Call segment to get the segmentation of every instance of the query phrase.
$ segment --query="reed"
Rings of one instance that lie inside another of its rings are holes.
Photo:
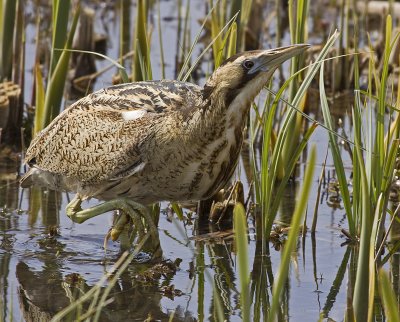
[[[161,70],[161,78],[164,79],[165,79],[165,64],[164,53],[163,38],[163,34],[161,26],[161,16],[160,5],[160,1],[158,1],[157,4],[157,25],[159,37],[160,56]]]
[[[0,54],[0,80],[11,80],[13,63],[13,48],[15,24],[16,11],[17,7],[17,1],[13,0],[2,0],[0,3],[0,27],[1,25],[0,34],[0,43],[1,47]]]
[[[152,72],[150,56],[150,48],[148,32],[147,19],[147,2],[143,0],[138,0],[137,4],[137,8],[136,23],[133,42],[134,42],[134,47],[135,53],[132,66],[132,81],[137,81],[148,80],[152,79]]]
[[[70,49],[78,21],[80,10],[80,6],[76,7],[71,27],[69,32],[67,32],[70,6],[70,1],[53,1],[52,22],[53,26],[52,41],[52,49],[50,61],[49,73],[47,77],[47,86],[44,92],[44,102],[41,98],[35,102],[42,105],[36,105],[36,118],[35,122],[34,133],[38,132],[49,124],[60,112],[62,99],[63,99],[64,88],[69,67],[70,51],[61,49]],[[42,95],[44,86],[42,82],[38,82],[41,78],[38,64],[35,69],[36,79],[36,92]]]
[[[108,273],[104,274],[97,284],[88,291],[82,295],[68,306],[60,311],[52,318],[52,322],[61,321],[66,320],[64,319],[75,315],[74,319],[77,321],[85,320],[87,319],[91,321],[99,321],[101,312],[104,307],[111,303],[110,296],[109,298],[110,293],[122,274],[127,268],[134,258],[141,250],[144,245],[151,235],[147,234],[135,248],[133,252],[129,253],[127,252],[123,253],[113,266]],[[86,303],[86,310],[82,307]]]
[[[328,132],[330,147],[348,223],[349,235],[353,241],[359,240],[359,251],[347,249],[322,311],[327,315],[343,281],[346,268],[352,256],[357,266],[354,272],[354,290],[352,304],[356,321],[369,321],[373,319],[375,296],[379,291],[388,320],[399,321],[396,299],[388,275],[380,268],[394,252],[394,247],[383,260],[381,255],[388,233],[385,229],[386,217],[395,220],[398,212],[389,210],[389,192],[399,148],[400,119],[397,106],[389,99],[388,92],[391,86],[389,76],[389,58],[398,37],[392,35],[392,22],[389,15],[386,24],[385,48],[381,72],[376,69],[372,56],[368,74],[369,89],[361,92],[358,59],[354,57],[355,98],[352,118],[354,129],[351,145],[353,160],[353,193],[348,186],[348,179],[329,107],[324,81],[324,61],[340,35],[336,32],[330,37],[313,64],[308,67],[308,72],[304,75],[302,58],[294,58],[291,67],[291,75],[275,95],[269,90],[263,103],[254,104],[250,124],[251,150],[253,157],[253,169],[255,198],[261,209],[262,218],[256,225],[257,241],[261,241],[264,255],[269,252],[268,240],[286,188],[300,157],[309,146],[309,140],[319,123],[313,122],[303,134],[300,130],[300,122],[308,88],[319,70],[319,92],[325,128]],[[235,244],[237,251],[237,266],[240,285],[240,314],[243,321],[267,319],[272,321],[281,319],[279,308],[287,305],[283,297],[290,268],[290,257],[295,248],[306,208],[315,166],[316,153],[314,146],[310,152],[302,189],[292,219],[290,232],[282,254],[281,261],[275,280],[271,272],[265,272],[265,265],[254,259],[252,274],[262,269],[273,286],[270,299],[266,280],[249,273],[251,265],[249,254],[246,211],[240,203],[234,207]],[[208,50],[213,47],[213,65],[216,69],[224,59],[234,54],[238,48],[245,48],[245,30],[250,15],[251,1],[232,1],[230,11],[226,1],[217,2],[209,12],[192,44],[190,46],[190,2],[187,1],[184,16],[179,18],[179,38],[183,48],[180,52],[182,64],[178,79],[187,80]],[[60,110],[72,39],[79,16],[79,7],[75,11],[69,33],[68,22],[70,18],[70,2],[58,0],[53,3],[53,24],[52,53],[46,90],[39,63],[35,65],[36,95],[36,107],[35,132],[43,128]],[[55,316],[53,320],[58,321],[72,315],[78,319],[99,320],[102,309],[110,303],[111,288],[149,237],[147,234],[132,254],[122,256],[111,272],[103,277],[97,285]],[[147,2],[138,0],[135,33],[133,43],[135,54],[132,62],[133,80],[152,79],[150,29],[147,19]],[[292,43],[306,42],[309,0],[298,0],[296,6],[290,1],[290,16]],[[199,247],[195,255],[198,277],[198,319],[204,321],[205,293],[206,288],[204,248]],[[213,318],[223,322],[226,308],[221,298],[220,285],[211,281],[213,288]],[[211,21],[211,40],[199,56],[194,58],[193,53],[208,20]],[[9,30],[14,29],[5,13],[13,6],[10,1],[0,0],[0,24]],[[165,76],[160,15],[159,7],[158,25],[163,78]],[[257,150],[254,146],[259,134],[263,137],[260,164],[256,160]],[[106,57],[120,70],[123,82],[129,82],[124,66]],[[1,52],[0,76],[8,74],[3,63],[10,53]],[[126,50],[127,34],[121,28],[121,56]],[[278,107],[285,105],[286,115],[276,125]],[[171,206],[181,221],[185,215],[177,203]],[[5,32],[0,32],[0,39],[3,50],[6,37]],[[154,207],[154,216],[161,214],[159,208]],[[343,10],[349,10],[347,0],[344,4]],[[390,124],[387,114],[390,109]],[[283,98],[286,92],[289,100]],[[349,25],[348,19],[342,23]]]
[[[400,320],[400,314],[398,308],[398,303],[397,298],[393,290],[388,274],[382,269],[379,271],[380,287],[380,291],[384,308],[385,313],[388,321],[399,322]]]
[[[354,236],[356,235],[355,221],[353,217],[351,197],[347,182],[347,178],[345,172],[344,165],[342,159],[339,145],[335,134],[335,130],[332,119],[325,91],[324,80],[324,65],[322,65],[320,74],[319,83],[320,96],[321,106],[323,116],[325,124],[330,131],[328,132],[329,138],[329,145],[333,160],[335,168],[341,194],[346,212],[349,225],[349,230],[351,235]]]
[[[240,295],[241,313],[242,321],[246,322],[251,321],[250,316],[250,309],[249,286],[250,281],[249,268],[249,254],[248,250],[247,229],[247,224],[246,213],[244,208],[242,204],[238,203],[234,209],[234,222],[235,238],[237,253],[238,261],[241,296]]]
[[[299,158],[316,126],[316,124],[310,126],[300,143],[296,145],[291,158],[287,163],[282,163],[282,153],[285,142],[290,134],[289,127],[306,92],[318,70],[338,36],[336,31],[327,42],[316,59],[314,64],[310,66],[309,70],[304,79],[296,95],[290,104],[290,109],[280,125],[280,131],[275,141],[274,137],[273,126],[278,103],[282,98],[284,91],[299,72],[292,75],[283,85],[276,94],[271,106],[268,110],[263,113],[262,123],[263,127],[263,147],[261,155],[260,175],[255,174],[255,185],[256,195],[260,197],[260,205],[262,213],[262,231],[264,244],[268,240],[284,191]],[[283,171],[283,177],[279,179],[278,174]]]
[[[131,5],[130,0],[119,0],[120,22],[119,53],[120,61],[121,65],[125,66],[125,59],[123,58],[130,50],[130,46],[131,28],[130,24],[131,16]]]
[[[352,114],[353,132],[352,146],[353,164],[353,195],[350,194],[342,159],[335,136],[329,133],[331,150],[340,186],[341,195],[344,205],[349,226],[349,236],[355,241],[359,239],[359,248],[353,298],[354,317],[358,321],[370,321],[373,317],[373,309],[377,269],[380,265],[382,242],[384,238],[386,217],[395,215],[388,209],[390,188],[394,173],[396,156],[399,152],[398,137],[400,126],[398,112],[392,109],[388,115],[394,120],[391,125],[386,116],[386,108],[393,105],[388,99],[389,56],[399,35],[392,37],[392,18],[388,16],[386,22],[386,37],[381,74],[376,69],[372,58],[369,66],[368,81],[369,86],[366,92],[361,92],[359,83],[355,84],[354,101],[354,106]],[[320,96],[325,124],[329,129],[333,130],[331,118],[323,83],[323,68],[322,66],[319,81]],[[359,81],[358,65],[355,70],[355,81]],[[360,97],[365,96],[364,100]]]
[[[273,285],[272,301],[268,317],[268,321],[275,321],[278,308],[281,300],[281,296],[288,276],[290,260],[292,252],[294,251],[296,246],[301,224],[307,207],[309,193],[311,189],[316,159],[316,150],[315,145],[311,150],[308,164],[306,168],[302,186],[302,190],[299,195],[294,213],[292,219],[290,227],[291,227],[283,252],[280,265],[278,271],[278,276]]]
[[[291,40],[292,43],[306,43],[308,38],[307,33],[307,25],[309,2],[308,0],[298,0],[295,5],[295,1],[289,0],[289,21]],[[295,114],[292,115],[290,107],[288,107],[287,117],[289,122],[287,129],[287,133],[282,152],[282,161],[285,168],[288,164],[293,155],[294,148],[300,140],[301,134],[301,115]],[[301,74],[294,78],[289,87],[289,102],[293,102],[295,98],[298,98],[298,92]],[[291,67],[291,74],[293,74],[304,67],[304,57],[297,56],[292,58]],[[304,110],[304,101],[301,102],[303,103],[297,107],[302,111]],[[304,97],[305,98],[306,93],[303,93]]]

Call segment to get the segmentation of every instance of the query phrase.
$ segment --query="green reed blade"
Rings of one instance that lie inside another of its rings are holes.
[[[382,194],[380,194],[377,203],[375,211],[371,234],[371,241],[369,247],[369,260],[368,258],[369,264],[368,270],[369,276],[369,293],[368,291],[369,296],[367,304],[364,308],[368,313],[368,321],[373,321],[374,312],[375,292],[376,279],[375,262],[375,256],[376,252],[375,241],[377,241],[379,227],[379,223],[381,219],[381,213],[380,209],[384,198]]]
[[[283,252],[280,265],[278,271],[278,275],[273,285],[272,303],[268,317],[268,321],[276,321],[277,311],[281,300],[281,296],[288,276],[290,260],[292,252],[295,251],[301,223],[302,221],[307,207],[308,199],[312,184],[316,159],[316,149],[313,145],[309,157],[309,161],[305,171],[304,179],[302,189],[297,199],[296,207],[292,219],[290,227],[291,227]]]
[[[219,18],[219,11],[217,7],[215,11],[214,9],[211,14],[211,38],[215,40],[212,46],[213,50],[212,49],[215,65],[219,67],[220,60],[222,56],[221,52],[223,48],[222,43],[222,35],[217,36],[224,22],[223,21],[220,25],[221,22]],[[213,0],[209,0],[210,7],[213,7]]]
[[[226,49],[227,49],[234,54],[236,53],[236,25],[237,26],[236,22],[233,22],[226,33],[223,38],[220,42],[220,47],[216,49],[218,51],[216,55],[216,57],[214,61],[214,69],[217,69],[224,60],[230,56],[224,55],[225,48]],[[235,33],[233,33],[231,38],[231,32],[235,30]],[[229,46],[231,46],[230,50],[228,45]],[[221,36],[218,37],[222,37],[222,34]]]
[[[224,309],[222,298],[221,300],[221,295],[218,291],[218,289],[215,284],[215,282],[214,281],[213,290],[213,300],[215,301],[213,307],[214,305],[213,316],[215,321],[220,322],[225,322],[226,320],[224,317],[225,307]]]
[[[62,53],[58,51],[55,51],[55,49],[60,48],[64,48],[66,40],[68,37],[68,31],[67,31],[71,0],[54,0],[52,8],[52,22],[53,26],[52,39],[52,49],[48,79],[51,79]]]
[[[158,0],[157,5],[157,11],[158,9],[157,16],[158,14],[157,21],[157,25],[159,37],[160,54],[161,72],[161,78],[164,79],[165,79],[165,66],[164,51],[163,40],[161,24],[161,19],[160,4],[160,0]]]
[[[33,134],[35,134],[39,132],[44,127],[42,123],[41,123],[44,119],[44,110],[45,94],[42,76],[40,66],[38,63],[35,66],[35,116]]]
[[[278,168],[282,166],[281,159],[285,139],[288,134],[288,128],[293,117],[295,117],[296,111],[294,108],[290,108],[287,112],[280,129],[278,137],[271,156],[263,156],[261,172],[262,184],[262,213],[266,222],[265,227],[265,235],[268,240],[270,232],[276,214],[277,206],[272,207],[272,204],[279,202],[279,199],[272,196],[273,189],[277,178]],[[339,32],[335,32],[329,39],[318,56],[314,64],[312,64],[290,106],[297,107],[304,96],[314,77],[326,56],[336,40]],[[290,82],[298,74],[294,74],[287,80],[277,94],[271,107],[266,126],[264,124],[264,148],[262,153],[268,153],[274,115],[271,113],[276,111],[276,105],[281,98],[283,92]],[[285,171],[292,169],[293,161],[293,157],[283,166]],[[290,178],[291,172],[284,174],[286,178]],[[286,179],[281,181],[284,185]],[[263,160],[268,160],[270,158],[269,162]]]
[[[386,315],[387,321],[396,322],[400,322],[400,316],[396,294],[395,294],[388,275],[383,269],[380,269],[379,274],[379,278],[380,284],[379,282],[381,296],[384,309]]]
[[[289,1],[289,15],[291,39],[293,44],[298,43],[305,43],[307,40],[306,30],[309,1],[307,0],[298,0],[294,5],[294,1]],[[287,129],[287,136],[286,136],[282,153],[283,164],[285,165],[291,157],[294,148],[299,140],[301,133],[300,122],[298,122],[300,115],[295,114],[290,119]],[[290,85],[289,90],[289,101],[291,101],[298,95],[300,77],[296,77]],[[291,74],[293,74],[304,66],[304,59],[300,56],[296,56],[291,59]],[[296,8],[296,15],[294,16],[293,6]],[[292,103],[296,106],[299,104]]]
[[[355,223],[353,218],[351,198],[343,163],[337,139],[332,132],[328,132],[329,138],[329,143],[335,167],[337,174],[337,178],[339,182],[339,187],[349,224],[349,230],[351,235],[355,237],[356,233]],[[325,90],[324,81],[324,63],[322,63],[320,71],[319,86],[320,99],[322,112],[325,124],[331,131],[335,130],[334,128]]]
[[[73,302],[69,305],[61,310],[56,314],[52,317],[51,322],[61,321],[78,307],[84,303],[90,300],[95,300],[97,304],[98,295],[100,294],[99,291],[108,280],[108,287],[112,288],[117,281],[118,277],[122,274],[133,259],[137,255],[138,251],[136,247],[134,252],[130,254],[127,252],[123,253],[120,257],[115,263],[108,273],[104,274],[100,280],[88,291],[81,296],[77,300]],[[101,308],[98,304],[96,309],[101,313]],[[111,275],[113,277],[110,279]]]
[[[16,12],[16,8],[17,0],[3,0],[1,4],[2,6],[2,10],[0,36],[1,43],[0,62],[0,80],[6,79],[11,80],[12,69],[13,63],[13,49],[14,29]]]
[[[204,318],[205,286],[206,285],[205,280],[205,271],[206,263],[205,265],[204,247],[204,243],[200,242],[196,244],[195,260],[196,264],[196,272],[195,276],[196,276],[198,280],[197,285],[197,317],[200,322],[204,322]]]
[[[311,136],[314,132],[318,125],[314,123],[308,129],[294,151],[291,159],[286,166],[285,171],[285,175],[282,179],[277,189],[274,194],[274,200],[271,209],[271,213],[276,214],[278,210],[279,206],[284,194],[286,186],[295,167],[300,157],[307,145]],[[266,226],[266,231],[269,233],[272,227],[273,221],[269,220]]]
[[[210,44],[207,46],[205,48],[201,53],[196,59],[192,65],[188,70],[184,76],[183,75],[182,81],[186,81],[189,77],[191,73],[200,61],[201,59],[204,55],[209,49],[217,38],[213,38]],[[236,20],[236,16],[234,16],[220,31],[216,37],[219,37],[227,28],[231,26],[232,23]],[[190,54],[188,54],[189,59],[190,59],[191,52],[193,49],[196,42],[192,45],[192,47],[189,51]],[[181,72],[184,70],[185,64],[182,68]],[[188,60],[184,61],[188,63],[189,60]],[[178,78],[179,80],[179,75]]]
[[[186,52],[188,47],[190,43],[191,35],[191,20],[190,22],[191,15],[191,11],[190,13],[191,7],[191,1],[187,1],[186,9],[185,14],[184,21],[183,38],[182,42],[183,52]]]
[[[172,204],[171,202],[171,206],[173,210],[176,214],[178,218],[178,219],[182,221],[184,218],[183,212],[181,206],[177,203],[173,202]]]
[[[230,28],[229,37],[227,55],[227,59],[235,54],[236,54],[237,42],[237,24],[235,21]]]
[[[387,83],[389,67],[389,60],[391,49],[391,40],[392,24],[392,20],[390,15],[388,15],[386,21],[386,32],[385,43],[384,60],[380,84],[378,98],[379,96],[378,104],[378,108],[376,122],[376,130],[375,153],[375,163],[374,170],[376,189],[377,193],[381,191],[381,185],[383,177],[383,171],[385,159],[385,146],[384,142],[385,130],[384,118],[385,112],[385,103],[386,99]]]
[[[134,37],[134,43],[135,53],[132,68],[133,72],[132,81],[138,81],[152,79],[152,75],[150,55],[150,47],[147,32],[147,8],[146,1],[142,0],[138,0],[137,7],[136,23]]]
[[[353,303],[355,316],[357,321],[366,321],[368,314],[367,306],[368,302],[369,282],[369,251],[371,239],[371,227],[372,227],[370,190],[366,173],[366,168],[362,153],[360,148],[361,144],[361,118],[359,109],[356,106],[353,110],[353,118],[355,142],[356,143],[354,157],[356,166],[358,165],[360,172],[361,193],[360,200],[360,212],[362,224],[361,226],[360,241],[360,246],[357,266],[356,279],[354,290]]]
[[[122,81],[125,83],[129,82],[129,77],[126,71],[126,68],[119,63],[118,62],[118,61],[111,58],[110,57],[103,54],[91,51],[84,50],[66,49],[57,49],[60,51],[82,53],[94,55],[108,61],[117,68],[120,74]]]
[[[68,71],[69,64],[70,52],[68,51],[62,51],[60,55],[56,65],[50,79],[49,79],[45,97],[44,111],[44,120],[42,121],[43,127],[47,126],[51,121],[54,118],[58,115],[60,111],[60,107],[63,95],[65,83]],[[71,48],[73,39],[78,21],[80,11],[80,7],[77,7],[74,16],[70,31],[66,42],[64,47],[67,49]],[[53,53],[59,53],[59,48],[54,48]]]
[[[247,1],[242,1],[241,8],[240,23],[241,31],[240,29],[241,35],[241,49],[246,49],[245,39],[246,29],[248,22],[250,18],[252,8],[253,0],[245,0]]]
[[[218,2],[218,0],[215,5],[211,8],[207,15],[204,19],[199,31],[196,35],[193,43],[189,49],[189,50],[186,56],[180,71],[177,77],[177,81],[178,80],[184,81],[189,77],[190,73],[186,73],[187,76],[184,77],[185,70],[187,69],[195,46],[198,42],[206,24],[212,13],[215,9],[215,7]],[[209,47],[207,49],[211,47],[209,45]]]
[[[234,212],[234,223],[235,239],[238,259],[237,262],[239,270],[240,287],[241,291],[240,299],[241,309],[242,315],[241,316],[243,321],[250,321],[250,309],[249,286],[250,279],[249,268],[249,263],[247,228],[247,224],[246,213],[244,208],[242,204],[239,203],[235,205]]]

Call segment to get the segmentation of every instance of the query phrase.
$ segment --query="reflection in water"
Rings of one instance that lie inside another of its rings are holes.
[[[20,285],[18,289],[20,304],[25,321],[49,321],[53,315],[57,313],[61,309],[65,307],[69,304],[69,300],[62,291],[61,287],[62,276],[59,270],[55,267],[44,267],[43,271],[37,272],[33,272],[25,262],[18,262],[16,269],[16,275]]]
[[[397,298],[397,303],[400,303],[400,254],[398,250],[390,257],[390,268],[392,284],[395,293]],[[394,219],[392,228],[390,232],[389,243],[394,247],[398,246],[400,242],[400,223]],[[395,210],[398,204],[393,204],[392,211],[396,211]]]
[[[12,233],[8,233],[18,229],[18,217],[15,211],[12,210],[18,209],[18,187],[17,180],[18,160],[11,152],[9,153],[1,148],[0,154],[7,156],[0,159],[0,243],[0,306],[2,311],[0,317],[6,317],[8,306],[9,308],[8,298],[10,274],[10,269],[11,255],[13,251],[14,237]]]
[[[336,276],[333,282],[330,290],[326,298],[326,301],[322,310],[322,313],[325,318],[329,318],[329,313],[333,306],[336,301],[336,297],[339,292],[343,282],[347,268],[350,257],[350,254],[353,250],[351,246],[347,246],[347,248],[337,272]]]
[[[61,272],[63,270],[61,266],[54,265],[50,266],[44,265],[43,270],[38,272],[33,270],[24,262],[20,262],[17,266],[16,274],[20,283],[19,290],[20,305],[23,311],[25,321],[48,321],[58,312],[89,290],[90,286],[87,284],[82,276],[70,274],[64,278]],[[143,321],[143,317],[150,316],[156,320],[168,320],[169,314],[163,312],[160,302],[162,295],[157,284],[145,284],[137,283],[135,276],[137,272],[133,270],[127,270],[121,277],[119,281],[113,288],[110,294],[114,300],[103,309],[100,317],[100,321],[123,321],[139,319]],[[176,312],[173,321],[192,321],[190,314],[185,316],[180,312]],[[75,321],[78,312],[75,311],[70,313],[65,320]],[[82,310],[79,314],[85,313],[89,305],[89,302]]]
[[[99,279],[105,270],[104,252],[101,247],[103,234],[96,235],[95,244],[96,253],[91,249],[85,249],[85,244],[93,242],[93,238],[80,236],[84,244],[80,244],[70,240],[64,230],[60,236],[59,231],[61,227],[60,212],[63,197],[62,193],[35,188],[24,191],[23,200],[19,200],[20,192],[17,177],[17,163],[11,163],[8,159],[6,164],[0,163],[0,269],[0,321],[20,317],[27,321],[48,321],[57,313],[88,291],[93,286],[93,277],[88,284],[84,274],[92,275],[97,267],[103,267],[96,275],[94,279]],[[174,293],[160,292],[160,281],[167,288],[172,285],[171,277],[167,278],[161,275],[153,281],[146,283],[139,281],[137,275],[152,263],[145,264],[133,263],[114,286],[110,295],[113,300],[102,312],[100,321],[124,321],[130,319],[149,317],[158,320],[168,320],[170,314],[164,310],[160,302],[165,296],[173,297]],[[193,321],[190,312],[180,306],[175,306],[175,313],[173,321]],[[159,241],[150,240],[146,248],[156,245],[154,258],[160,258],[162,253]],[[23,212],[18,210],[22,201],[29,209]],[[75,320],[77,312],[69,313],[67,320]],[[111,251],[112,256],[118,256],[119,251]],[[141,255],[140,260],[150,258]]]
[[[270,260],[271,258],[268,252],[267,256],[261,256],[262,252],[262,242],[257,242],[255,250],[255,256],[253,264],[253,268],[251,272],[251,285],[250,283],[251,291],[251,295],[254,299],[254,320],[259,321],[262,316],[267,316],[268,312],[268,308],[270,303],[270,286],[273,282],[273,277],[272,266]]]
[[[16,180],[17,166],[8,164],[0,170],[0,319],[9,320],[11,316],[28,321],[47,321],[63,308],[92,288],[120,254],[119,244],[110,243],[107,257],[102,249],[103,239],[111,221],[96,219],[84,225],[73,225],[61,210],[67,201],[64,194],[35,189],[20,191]],[[179,223],[186,235],[195,234],[197,239],[199,233],[223,237],[213,238],[205,237],[194,241],[195,252],[186,257],[180,254],[187,250],[187,244],[180,242],[170,223],[161,215],[160,220],[160,231],[164,230],[169,239],[162,241],[164,259],[182,257],[183,261],[175,274],[158,274],[154,280],[149,281],[139,277],[158,262],[148,262],[150,257],[142,256],[130,265],[113,287],[110,296],[113,300],[103,311],[101,321],[145,320],[149,315],[156,320],[167,321],[172,310],[176,312],[174,317],[176,321],[203,321],[216,320],[220,312],[226,321],[240,321],[240,295],[237,286],[237,269],[232,233],[222,233],[214,230],[215,226],[197,225],[190,220]],[[357,262],[356,254],[352,245],[340,248],[341,241],[338,235],[326,238],[342,218],[321,204],[318,230],[314,238],[306,238],[298,246],[303,248],[303,255],[300,259],[294,253],[290,280],[286,285],[279,314],[282,321],[292,321],[291,317],[299,316],[302,321],[311,316],[304,309],[304,304],[311,310],[317,310],[328,319],[339,320],[345,310],[346,291],[348,304],[347,317],[352,317],[351,297],[355,274],[354,269]],[[254,241],[252,234],[250,244],[252,256],[251,285],[252,307],[251,311],[255,321],[262,321],[267,314],[271,298],[271,288],[281,252],[272,249],[262,256],[261,243]],[[281,209],[281,219],[290,220],[295,198],[295,189],[293,184],[286,192],[285,204]],[[399,257],[396,253],[390,260],[393,284],[398,291],[399,285]],[[400,226],[395,222],[391,235],[393,245],[398,239]],[[71,312],[70,319],[76,319],[76,312]],[[82,308],[82,313],[88,309],[88,304]],[[308,301],[298,301],[295,297],[304,299]],[[343,283],[347,275],[348,283]],[[328,229],[323,230],[324,224]]]
[[[231,297],[233,292],[237,298],[238,292],[235,283],[235,276],[232,265],[231,252],[232,252],[233,242],[227,243],[223,241],[222,243],[215,243],[206,245],[211,260],[211,264],[214,270],[214,287],[216,292],[214,294],[219,297],[218,300],[213,297],[210,313],[215,310],[215,305],[219,305],[215,301],[221,304],[223,308],[224,318],[226,321],[230,321],[230,318],[233,314],[234,310],[238,309],[239,301],[238,297],[236,303],[231,303]]]
[[[110,244],[107,258],[102,248],[104,235],[112,222],[100,217],[83,225],[72,225],[63,211],[66,201],[65,194],[34,188],[20,191],[18,185],[19,156],[1,149],[0,175],[0,320],[49,321],[53,315],[91,288],[107,270],[107,265],[116,261],[120,253],[119,244]],[[194,321],[193,314],[200,321],[217,320],[219,306],[224,319],[231,321],[240,321],[239,298],[235,254],[232,239],[196,241],[194,254],[189,251],[187,245],[168,238],[162,244],[165,258],[184,257],[177,274],[160,276],[152,281],[144,281],[137,277],[155,263],[139,263],[143,256],[131,264],[115,285],[110,295],[114,301],[103,310],[101,321],[124,321],[136,319],[142,321],[150,315],[153,319],[167,321],[171,310],[176,310],[175,321]],[[320,312],[328,320],[342,321],[344,311],[346,321],[353,320],[352,299],[357,261],[357,249],[352,245],[342,247],[338,229],[347,224],[338,193],[337,198],[321,202],[318,214],[318,225],[316,234],[310,238],[305,237],[301,245],[303,254],[301,259],[294,254],[292,267],[280,310],[280,321],[314,321]],[[283,246],[264,250],[261,243],[250,239],[250,250],[252,257],[251,281],[252,311],[254,321],[265,320],[271,300],[271,288]],[[110,41],[107,54],[111,57],[120,57],[129,50],[129,34],[134,21],[133,6],[129,0],[116,2],[84,2],[97,10],[96,24]],[[180,1],[160,1],[164,39],[168,39],[165,61],[170,62],[181,52],[181,42],[176,40],[178,26],[184,22],[176,18]],[[334,124],[341,122],[340,134],[349,133],[351,108],[354,102],[353,91],[333,97],[331,110]],[[317,13],[310,16],[314,27],[309,30],[312,41],[321,38],[321,32],[330,33],[325,22],[333,20],[337,10],[335,6],[326,6],[326,1],[320,1],[312,9]],[[294,209],[296,184],[301,180],[301,175],[287,189],[280,208],[280,221],[289,223]],[[251,9],[256,13],[250,21],[249,35],[257,35],[264,16],[273,14],[275,2],[269,1],[267,12],[260,10],[262,1],[258,1]],[[204,19],[204,1],[186,1],[191,7],[188,29],[198,32],[197,19]],[[255,174],[251,168],[255,160],[248,160],[252,153],[244,146],[240,179],[249,185]],[[397,251],[386,266],[390,266],[393,286],[398,297],[400,293],[400,255]],[[278,1],[279,11],[277,23],[281,28],[272,27],[272,32],[284,33],[276,38],[286,37],[288,7],[286,1]],[[308,95],[308,112],[321,122],[319,91],[311,90]],[[40,31],[48,33],[52,8],[42,1],[37,14],[42,15]],[[34,34],[36,14],[28,14],[27,19],[27,52],[35,52],[31,41]],[[194,226],[186,222],[180,224],[186,235],[215,232],[207,225]],[[125,6],[121,11],[122,24],[126,26],[119,52],[115,27],[120,23],[115,4]],[[324,156],[327,146],[327,132],[316,129],[315,138]],[[392,246],[399,242],[400,225],[395,221],[389,237]],[[160,229],[175,237],[172,224],[161,218]],[[96,89],[110,84],[113,71],[96,83]],[[179,63],[165,66],[167,77],[172,78]],[[258,238],[262,237],[260,217],[258,212],[254,217]],[[167,290],[173,285],[184,292],[182,296],[172,296]],[[159,52],[153,42],[158,42],[158,35],[155,27],[152,46],[156,59]],[[27,75],[34,65],[27,54]],[[149,8],[151,20],[157,20],[155,8]],[[382,320],[380,305],[376,304],[377,320]],[[343,156],[351,161],[351,155],[343,149]],[[155,78],[161,74],[153,64]],[[28,92],[33,88],[31,84],[27,84]],[[76,312],[69,316],[74,321]],[[81,85],[85,92],[88,84]],[[33,77],[26,77],[28,83]],[[256,158],[260,151],[256,148]]]
[[[0,165],[0,320],[8,320],[13,316],[16,320],[23,319],[27,321],[47,321],[63,308],[92,288],[106,270],[102,246],[104,234],[103,228],[107,223],[88,222],[80,233],[74,234],[75,228],[61,210],[66,202],[65,194],[34,188],[20,192],[17,177],[19,166],[18,158],[10,157]],[[114,286],[110,295],[113,300],[102,312],[101,321],[111,321],[142,320],[150,316],[156,320],[168,321],[171,310],[175,310],[175,321],[195,321],[194,315],[198,321],[216,320],[220,312],[226,321],[240,321],[240,309],[235,254],[232,239],[212,240],[195,242],[196,252],[184,260],[181,270],[177,275],[163,275],[148,283],[137,277],[153,263],[132,263]],[[357,257],[352,245],[340,248],[341,240],[335,230],[341,223],[343,212],[339,208],[335,211],[321,204],[319,215],[319,226],[315,238],[303,239],[303,255],[300,260],[295,253],[290,278],[286,285],[280,309],[280,321],[307,320],[318,311],[327,319],[341,320],[347,303],[346,320],[352,320],[352,295],[354,286]],[[249,248],[253,250],[251,277],[252,314],[254,321],[265,320],[271,300],[271,287],[281,251],[268,250],[262,256],[261,243],[252,240]],[[289,224],[294,208],[296,187],[296,180],[287,189],[280,208],[280,220]],[[399,297],[399,254],[395,253],[390,260],[390,266],[394,288]],[[181,256],[187,247],[183,242],[177,248],[163,242],[164,256],[171,257]],[[202,225],[196,228],[186,222],[182,224],[185,234],[196,231],[195,235],[209,233],[212,228]],[[391,233],[391,241],[394,245],[400,237],[400,225],[395,221]],[[251,181],[252,174],[248,158],[243,158],[244,172],[247,183]],[[112,259],[107,261],[115,262],[120,248],[116,245],[110,249]],[[381,305],[376,302],[376,320],[382,320]],[[171,227],[162,221],[159,229],[170,232]],[[305,247],[310,240],[311,252],[306,252]],[[173,288],[183,290],[183,295],[173,292]],[[77,312],[72,312],[69,317],[74,320]],[[259,220],[260,215],[256,213],[254,221]],[[303,265],[297,265],[302,259]],[[348,283],[344,283],[347,274]]]

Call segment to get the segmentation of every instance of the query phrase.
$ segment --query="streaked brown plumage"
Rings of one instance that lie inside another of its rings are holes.
[[[251,102],[270,78],[275,70],[284,61],[303,52],[309,45],[296,45],[270,50],[251,51],[236,55],[224,62],[212,75],[203,87],[176,81],[151,81],[119,85],[98,91],[83,98],[64,111],[45,129],[36,136],[26,153],[26,162],[32,167],[21,181],[23,186],[34,184],[45,186],[51,189],[75,191],[81,199],[92,197],[104,200],[129,197],[140,203],[147,204],[163,200],[175,201],[198,200],[207,198],[220,189],[230,178],[235,168],[243,140],[243,130]]]

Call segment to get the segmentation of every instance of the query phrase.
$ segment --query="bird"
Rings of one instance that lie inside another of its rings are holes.
[[[102,89],[80,99],[67,108],[33,139],[26,152],[25,162],[30,168],[20,181],[22,187],[40,186],[55,190],[75,192],[75,198],[66,206],[66,214],[75,222],[80,223],[108,211],[118,209],[127,215],[120,218],[111,234],[113,240],[117,239],[123,226],[132,218],[136,222],[143,217],[148,223],[152,234],[157,235],[157,228],[147,210],[147,205],[161,201],[183,202],[205,200],[222,188],[232,176],[238,161],[244,137],[244,130],[251,103],[270,79],[275,71],[283,62],[304,52],[310,46],[304,43],[279,48],[247,51],[233,55],[223,62],[211,75],[203,86],[174,80],[144,81],[121,84]],[[81,202],[90,198],[96,198],[104,203],[82,210]]]

